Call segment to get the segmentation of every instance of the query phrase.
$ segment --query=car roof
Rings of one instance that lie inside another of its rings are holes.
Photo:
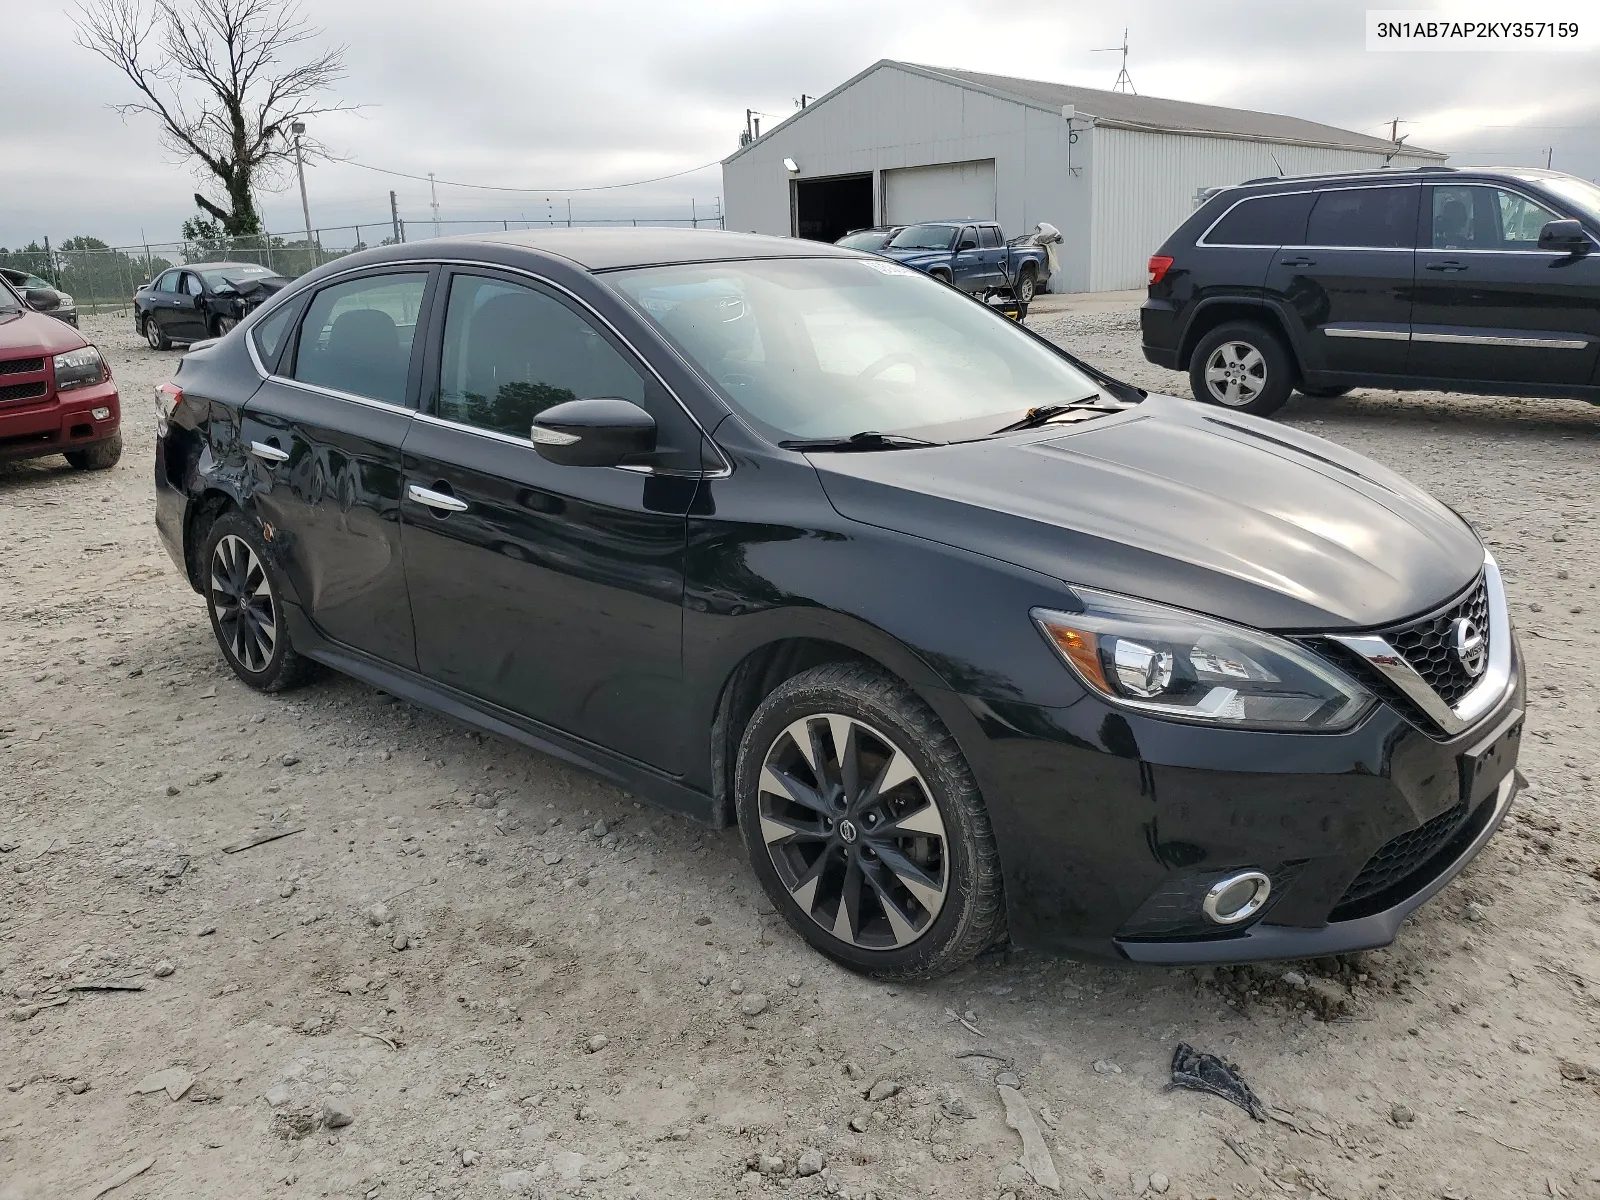
[[[473,242],[529,249],[563,257],[593,272],[651,265],[760,258],[813,257],[860,257],[858,252],[819,241],[705,229],[623,227],[619,228],[560,228],[490,233],[453,239],[458,242]]]
[[[223,261],[209,262],[186,263],[175,269],[190,269],[194,270],[228,268],[237,268],[260,269],[275,273],[272,268],[258,263]]]
[[[1456,181],[1486,178],[1531,182],[1568,177],[1564,172],[1528,167],[1478,166],[1452,166],[1431,165],[1399,169],[1383,168],[1298,175],[1265,176],[1247,180],[1235,186],[1239,188],[1278,187],[1285,185],[1335,185],[1343,183],[1364,184],[1379,180],[1395,180],[1407,182],[1419,182],[1429,177],[1442,176]]]

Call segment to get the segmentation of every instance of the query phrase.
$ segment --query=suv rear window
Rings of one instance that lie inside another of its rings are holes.
[[[1369,248],[1413,248],[1415,244],[1419,186],[1349,188],[1325,191],[1319,194],[1310,215],[1304,244],[1314,246]]]
[[[1301,244],[1304,240],[1308,216],[1316,193],[1304,192],[1294,194],[1254,197],[1240,202],[1223,216],[1205,235],[1204,244],[1226,246],[1276,246]]]

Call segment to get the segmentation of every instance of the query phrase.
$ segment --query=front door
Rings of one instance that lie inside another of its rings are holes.
[[[1556,385],[1590,383],[1600,351],[1600,253],[1576,255],[1538,250],[1539,229],[1560,216],[1518,192],[1494,186],[1437,184],[1428,189],[1429,241],[1419,256],[1416,303],[1413,319],[1412,372],[1439,379]]]
[[[1419,186],[1412,184],[1324,190],[1317,195],[1309,213],[1303,244],[1282,244],[1273,259],[1266,278],[1267,291],[1284,299],[1298,319],[1301,348],[1307,370],[1322,372],[1352,371],[1398,375],[1405,371],[1410,330],[1416,224]]]
[[[670,772],[682,771],[684,752],[681,634],[686,515],[699,482],[700,432],[653,377],[580,306],[523,278],[458,270],[448,280],[448,300],[436,308],[426,380],[432,402],[412,426],[402,450],[406,496],[401,509],[407,581],[414,611],[419,669],[431,678],[503,708]],[[593,468],[554,465],[540,457],[528,437],[536,413],[565,400],[615,395],[641,404],[655,416],[659,429],[657,461],[649,467]]]
[[[282,567],[306,616],[328,639],[406,668],[417,664],[400,544],[400,448],[413,417],[415,333],[430,273],[413,267],[368,275],[326,286],[313,295],[278,374],[266,380],[246,405],[240,431],[247,462],[256,479],[255,502],[263,519],[272,524]]]
[[[206,324],[203,303],[204,285],[199,275],[191,271],[185,271],[182,276],[180,292],[177,297],[178,302],[172,311],[172,320],[167,332],[170,337],[182,340],[198,340],[211,336]]]
[[[150,307],[147,319],[154,322],[159,329],[169,337],[184,337],[179,331],[183,320],[182,309],[189,301],[184,284],[185,272],[180,269],[173,269],[160,276],[151,287],[149,294]]]

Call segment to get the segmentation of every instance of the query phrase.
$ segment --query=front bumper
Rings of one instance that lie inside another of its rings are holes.
[[[1143,718],[1088,697],[1062,710],[966,699],[976,734],[962,739],[990,808],[1005,875],[1009,926],[1014,942],[1091,961],[1176,965],[1312,957],[1387,945],[1407,916],[1443,888],[1492,838],[1519,788],[1515,767],[1523,708],[1520,656],[1514,653],[1512,682],[1499,703],[1474,728],[1446,741],[1421,733],[1385,704],[1343,734],[1281,734],[1226,730]],[[1199,903],[1210,883],[1239,870],[1262,870],[1274,883],[1269,903],[1254,922],[1230,928],[1205,921]],[[1412,857],[1396,860],[1397,847],[1408,847]]]
[[[120,398],[114,381],[107,379],[101,383],[58,393],[52,386],[42,398],[0,404],[0,460],[28,458],[78,450],[114,436],[120,428]],[[109,416],[97,420],[92,413],[97,408],[109,409]]]

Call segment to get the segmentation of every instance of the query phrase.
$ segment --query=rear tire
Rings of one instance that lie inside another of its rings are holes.
[[[279,692],[304,684],[316,671],[313,663],[293,650],[283,611],[281,579],[255,524],[238,511],[228,512],[214,522],[207,534],[202,555],[202,595],[206,597],[212,629],[227,662],[241,680],[259,692]]]
[[[153,317],[148,315],[144,318],[142,331],[150,348],[159,351],[169,350],[172,344]]]
[[[868,663],[830,663],[808,670],[778,686],[758,707],[740,739],[735,778],[737,818],[753,868],[765,892],[792,927],[818,951],[854,970],[885,978],[928,979],[966,963],[1005,935],[1005,905],[1000,865],[990,821],[974,778],[958,746],[932,710],[903,683]]]
[[[1353,388],[1346,386],[1330,386],[1322,387],[1298,383],[1295,390],[1306,397],[1328,399],[1340,397],[1350,392]]]
[[[105,470],[114,467],[119,460],[122,452],[122,439],[119,431],[109,438],[78,450],[65,452],[64,457],[73,468],[80,470]]]
[[[1236,411],[1265,417],[1283,407],[1295,385],[1297,372],[1293,358],[1276,333],[1253,321],[1235,321],[1222,324],[1206,334],[1195,348],[1190,359],[1191,390],[1196,399]]]
[[[1016,298],[1024,306],[1030,304],[1036,293],[1037,283],[1035,269],[1031,266],[1025,266],[1020,273],[1015,291]]]

